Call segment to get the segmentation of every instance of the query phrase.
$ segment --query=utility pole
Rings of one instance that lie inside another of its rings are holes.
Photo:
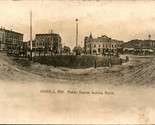
[[[109,67],[111,67],[111,60],[112,48],[111,50],[112,42],[110,37],[108,40],[110,42],[110,46],[109,57],[110,55],[109,62]]]
[[[151,37],[151,36],[149,33],[149,41]]]
[[[78,47],[78,19],[76,19],[76,47]]]
[[[30,55],[31,57],[30,57],[32,61],[32,12],[31,10],[30,13]]]
[[[50,46],[51,56],[52,56],[53,49],[52,46],[53,48],[53,43],[51,39],[50,42]],[[53,32],[52,28],[50,31],[51,35]]]
[[[153,49],[151,50],[154,51],[154,47],[153,42],[152,40],[152,47],[149,47]],[[151,41],[151,37],[150,33],[148,37],[149,37],[150,44],[151,43],[150,39]]]
[[[76,55],[78,55],[78,19],[76,19]]]

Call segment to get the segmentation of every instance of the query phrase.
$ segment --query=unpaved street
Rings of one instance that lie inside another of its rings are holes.
[[[3,123],[154,123],[155,111],[155,98],[153,98],[155,94],[154,77],[154,68],[155,70],[154,58],[144,58],[140,57],[136,58],[131,56],[129,62],[122,65],[114,66],[110,68],[106,67],[94,69],[95,68],[83,69],[85,70],[79,69],[53,68],[52,66],[48,66],[37,64],[33,64],[28,67],[22,67],[14,62],[9,58],[1,55],[0,78],[1,78],[0,89],[0,122]],[[61,91],[63,93],[57,93],[57,91]]]

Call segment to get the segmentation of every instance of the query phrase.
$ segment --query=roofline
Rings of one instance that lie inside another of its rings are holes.
[[[0,28],[0,30],[3,30],[8,32],[12,32],[18,34],[23,35],[25,34],[21,33],[11,30],[5,29]]]
[[[46,33],[48,34],[45,33],[43,34],[35,34],[36,36],[39,35],[57,35],[61,36],[58,34],[54,33],[50,34],[52,33]]]

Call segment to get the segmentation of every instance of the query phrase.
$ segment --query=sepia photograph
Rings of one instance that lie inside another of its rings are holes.
[[[6,0],[8,1],[0,0],[0,124],[151,124],[155,123],[155,91],[155,1],[151,0],[95,0]]]

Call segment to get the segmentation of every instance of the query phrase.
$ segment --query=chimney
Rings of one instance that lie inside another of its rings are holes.
[[[53,34],[53,30],[51,28],[51,34]]]

